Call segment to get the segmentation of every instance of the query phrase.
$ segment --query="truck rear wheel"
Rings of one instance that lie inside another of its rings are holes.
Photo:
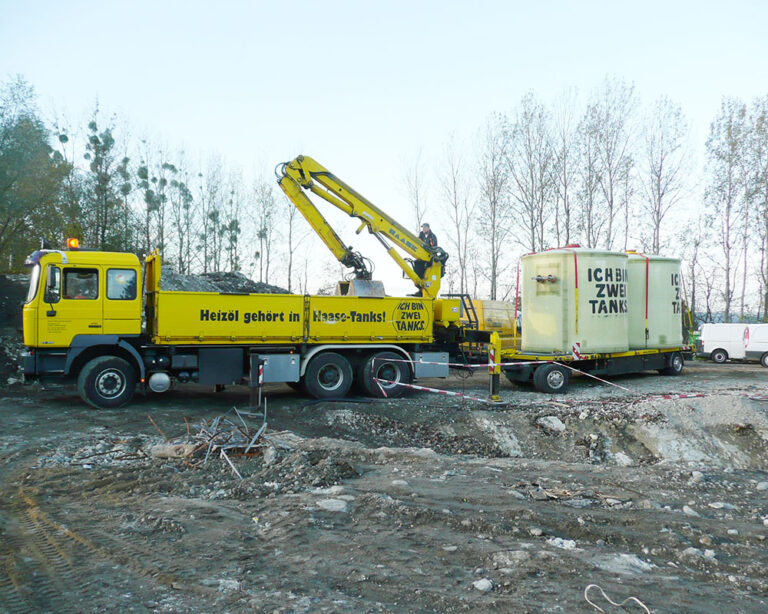
[[[379,398],[383,397],[385,392],[388,398],[396,398],[401,396],[407,391],[406,387],[398,384],[408,384],[411,380],[411,374],[409,365],[402,356],[391,352],[384,351],[372,354],[362,365],[358,373],[360,382],[364,391],[367,396]],[[381,380],[377,383],[376,379]]]
[[[137,381],[135,369],[124,359],[113,356],[99,356],[85,364],[78,377],[78,391],[85,402],[98,409],[120,407],[128,403],[133,397]]]
[[[762,366],[768,368],[768,352],[767,352],[762,355],[761,359],[760,363],[761,361]]]
[[[666,367],[659,369],[659,373],[663,375],[674,376],[680,375],[682,373],[684,366],[684,360],[682,354],[679,352],[673,352],[669,357]]]
[[[304,376],[304,386],[309,394],[317,399],[328,398],[341,398],[347,394],[352,384],[352,369],[348,360],[343,356],[334,352],[322,352],[311,359]]]
[[[563,393],[567,391],[570,375],[570,371],[561,365],[554,363],[549,363],[538,367],[535,371],[533,377],[534,386],[538,391],[552,394]]]
[[[722,349],[716,349],[711,353],[710,358],[712,361],[718,364],[721,364],[726,362],[728,358],[728,355],[726,351]]]

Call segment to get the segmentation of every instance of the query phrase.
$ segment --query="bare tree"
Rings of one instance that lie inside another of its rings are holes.
[[[708,186],[706,192],[707,199],[710,206],[710,216],[711,227],[719,229],[719,245],[722,257],[720,261],[723,274],[722,295],[725,321],[730,322],[732,303],[735,291],[737,268],[738,215],[740,205],[745,196],[742,173],[740,166],[743,148],[746,108],[742,102],[734,99],[726,99],[722,102],[719,115],[710,125],[710,133],[706,143],[708,163]]]
[[[758,319],[762,310],[762,321],[768,321],[768,95],[754,100],[750,111],[749,124],[750,129],[747,144],[746,162],[748,169],[748,197],[755,207],[756,219],[755,227],[756,241],[759,246],[760,260],[758,277],[760,300],[759,298]]]
[[[482,239],[481,244],[486,246],[487,254],[487,267],[484,273],[490,284],[489,296],[491,300],[496,300],[499,275],[503,273],[503,257],[509,251],[508,240],[511,230],[511,206],[509,196],[509,176],[507,160],[507,140],[503,117],[495,116],[488,121],[484,131],[480,159],[480,197],[477,210],[478,226]],[[473,258],[475,265],[477,260]]]
[[[598,160],[596,140],[595,136],[590,129],[586,115],[579,124],[578,133],[578,226],[582,240],[590,249],[598,246],[604,224],[604,220],[599,203],[600,169]]]
[[[586,128],[592,138],[599,170],[597,176],[602,198],[602,203],[605,213],[605,224],[602,244],[605,248],[612,249],[616,238],[616,219],[626,204],[621,196],[626,187],[626,182],[633,169],[632,146],[633,135],[632,122],[637,102],[633,85],[607,78],[593,97],[587,109],[586,120]]]
[[[424,221],[427,208],[427,204],[425,182],[425,175],[422,162],[422,153],[420,149],[415,158],[404,168],[403,175],[403,183],[408,201],[414,216],[414,220],[413,229],[419,228]]]
[[[522,99],[512,123],[507,130],[508,145],[506,149],[507,163],[511,186],[511,195],[523,224],[527,240],[522,244],[533,252],[546,248],[545,233],[549,210],[555,191],[553,176],[555,157],[552,145],[550,127],[551,119],[546,109],[529,93]]]
[[[271,263],[272,247],[275,230],[275,224],[276,204],[272,182],[258,181],[254,188],[254,192],[256,207],[256,231],[259,244],[259,250],[256,256],[258,261],[259,277],[260,282],[269,283],[269,276]]]
[[[451,226],[452,233],[448,237],[453,246],[452,255],[457,263],[456,271],[458,276],[460,293],[467,293],[467,280],[468,246],[471,229],[473,224],[475,204],[469,183],[466,179],[463,159],[457,151],[453,137],[445,147],[446,169],[440,176],[443,197],[447,201],[448,216]]]
[[[566,245],[571,243],[573,238],[575,221],[573,202],[577,167],[576,132],[577,128],[575,116],[577,94],[575,90],[568,89],[554,105],[552,145],[554,154],[553,175],[556,194],[556,200],[554,222],[554,232],[557,245]]]

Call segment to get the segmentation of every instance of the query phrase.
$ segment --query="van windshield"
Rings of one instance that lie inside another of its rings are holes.
[[[25,302],[30,303],[34,299],[37,294],[40,276],[41,266],[37,263],[33,268],[31,272],[29,285],[27,297]]]

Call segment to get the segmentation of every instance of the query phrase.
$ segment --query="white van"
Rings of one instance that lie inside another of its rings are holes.
[[[763,367],[768,367],[768,324],[751,324],[748,326],[747,343],[744,357],[748,360],[760,361]]]
[[[746,324],[728,323],[710,323],[700,326],[700,336],[696,343],[696,355],[708,358],[717,363],[723,363],[730,359],[739,360],[745,359],[749,328]]]

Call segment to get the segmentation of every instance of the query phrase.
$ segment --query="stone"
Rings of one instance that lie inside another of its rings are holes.
[[[327,499],[322,499],[317,501],[316,505],[320,508],[326,511],[335,512],[346,512],[348,505],[346,501],[340,499],[332,498]]]
[[[529,532],[531,536],[538,537],[542,535],[543,534],[543,530],[537,527],[533,527],[529,529]]]
[[[699,517],[700,516],[697,512],[687,505],[684,505],[682,509],[683,513],[689,516],[695,517]]]
[[[576,544],[575,540],[564,539],[558,537],[555,537],[547,539],[547,543],[555,547],[565,550],[572,550],[576,549]]]
[[[690,480],[695,483],[700,482],[703,480],[703,473],[700,471],[692,471]]]
[[[493,589],[493,582],[487,578],[483,578],[473,582],[473,587],[477,590],[483,592],[487,592]]]
[[[727,534],[733,536],[737,536],[738,534],[738,530],[734,529],[728,529],[727,532]]]
[[[561,433],[566,430],[566,426],[558,417],[554,416],[544,416],[537,419],[536,423],[547,431],[554,433]]]
[[[265,465],[269,466],[273,464],[277,457],[277,451],[275,447],[269,446],[264,450],[262,458]]]
[[[763,491],[768,490],[768,481],[762,481],[757,484],[756,487],[758,491]]]
[[[613,455],[613,457],[617,465],[626,467],[634,464],[633,460],[626,454],[622,452],[618,452]]]

